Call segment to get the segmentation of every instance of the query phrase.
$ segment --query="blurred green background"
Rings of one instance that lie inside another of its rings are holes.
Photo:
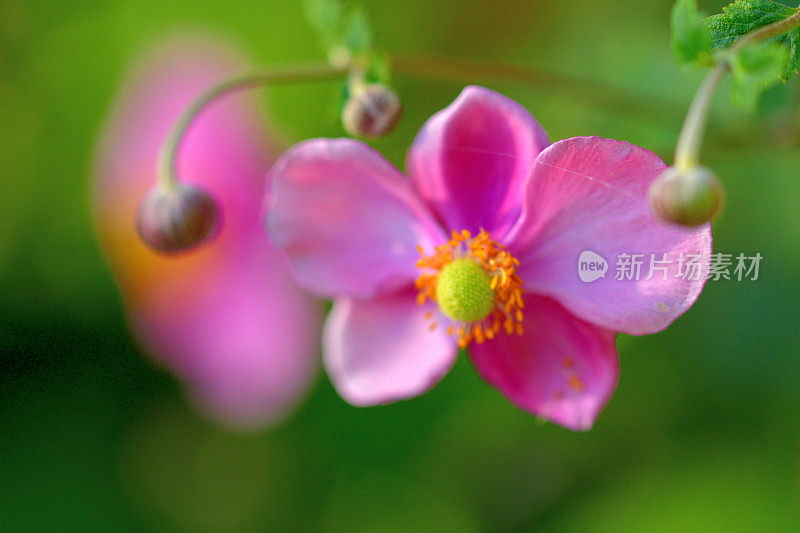
[[[88,171],[98,131],[125,67],[154,43],[179,30],[202,28],[230,37],[261,63],[277,64],[323,57],[298,1],[3,1],[0,7],[0,345],[0,526],[1,530],[376,531],[800,531],[800,287],[800,172],[797,81],[772,89],[755,113],[730,108],[725,93],[718,96],[703,159],[727,184],[728,205],[714,226],[715,251],[764,256],[757,282],[711,281],[695,307],[661,335],[619,339],[622,372],[619,388],[591,433],[572,433],[518,411],[482,382],[463,358],[443,383],[419,399],[365,410],[346,405],[323,375],[296,415],[268,433],[239,435],[216,429],[189,409],[175,380],[156,369],[128,336],[117,291],[93,237],[87,194]],[[394,74],[407,113],[397,133],[375,144],[398,166],[416,130],[431,113],[449,104],[466,82],[481,82],[528,106],[554,139],[591,134],[627,140],[654,150],[669,162],[684,112],[702,74],[675,67],[669,46],[669,1],[529,1],[372,0],[364,2],[381,48],[399,53],[493,60],[540,68],[584,80],[546,86],[475,79],[446,82]],[[344,134],[329,111],[337,90],[335,84],[268,90],[268,107],[277,127],[291,139]],[[723,2],[700,1],[705,12],[719,12]]]

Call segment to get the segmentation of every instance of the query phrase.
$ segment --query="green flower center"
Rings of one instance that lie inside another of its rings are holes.
[[[436,302],[440,310],[451,322],[446,326],[448,335],[455,335],[460,348],[466,348],[473,340],[479,344],[492,339],[502,330],[509,334],[523,335],[523,311],[522,281],[515,271],[520,262],[508,252],[503,245],[491,239],[489,233],[482,229],[474,238],[468,230],[452,231],[450,240],[436,247],[429,256],[421,246],[417,248],[421,256],[416,265],[421,271],[414,283],[418,290],[417,301],[420,306],[429,301]],[[437,327],[434,311],[427,311],[424,316],[431,321],[431,331]]]
[[[436,286],[436,299],[442,312],[455,321],[466,323],[478,322],[489,316],[495,308],[496,294],[491,284],[491,279],[480,263],[471,258],[467,257],[449,262],[440,272]]]

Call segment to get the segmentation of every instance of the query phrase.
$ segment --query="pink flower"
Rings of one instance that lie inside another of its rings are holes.
[[[508,98],[481,87],[467,87],[452,105],[432,117],[421,129],[406,159],[408,179],[365,144],[346,139],[319,139],[300,143],[284,154],[273,167],[273,195],[267,222],[274,242],[287,252],[298,280],[316,293],[336,299],[323,332],[323,362],[341,396],[355,405],[379,404],[420,395],[441,379],[455,361],[459,345],[467,347],[478,373],[516,405],[570,429],[588,430],[609,399],[619,378],[615,331],[638,335],[661,331],[695,302],[704,282],[676,275],[678,257],[693,254],[707,261],[712,246],[709,225],[692,231],[659,223],[648,210],[647,186],[667,167],[657,155],[628,143],[594,137],[570,138],[550,145],[545,132],[525,109]],[[623,253],[642,253],[673,261],[665,281],[661,272],[651,279],[615,280],[613,260]],[[578,257],[587,249],[609,260],[612,269],[606,277],[586,284],[578,277]]]
[[[277,421],[296,405],[311,385],[317,369],[318,307],[292,283],[283,255],[272,247],[263,230],[261,209],[265,191],[265,175],[271,161],[270,139],[259,118],[256,100],[240,95],[215,104],[200,117],[184,141],[179,163],[181,175],[190,183],[200,185],[217,199],[225,213],[220,235],[211,243],[180,257],[162,257],[148,249],[135,234],[135,207],[154,183],[157,152],[177,116],[204,90],[234,72],[241,62],[229,48],[213,40],[194,38],[168,42],[142,63],[129,76],[103,134],[94,168],[93,203],[98,234],[123,295],[134,333],[162,366],[175,373],[198,405],[212,416],[232,426],[251,427]]]

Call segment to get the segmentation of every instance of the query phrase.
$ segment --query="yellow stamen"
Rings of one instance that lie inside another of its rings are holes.
[[[487,231],[483,230],[473,237],[468,230],[452,231],[450,241],[436,247],[432,255],[426,255],[421,246],[417,248],[421,257],[416,263],[421,272],[414,284],[418,290],[417,301],[421,306],[429,300],[437,303],[444,314],[455,322],[447,326],[447,335],[456,335],[459,347],[464,348],[473,340],[480,343],[493,339],[502,329],[508,334],[523,334],[523,314],[522,281],[516,273],[519,261],[508,253],[503,245],[492,240]],[[436,293],[443,270],[455,262],[460,262],[459,266],[453,265],[445,275],[446,280],[439,292],[447,300],[439,301]],[[485,274],[474,272],[474,263],[464,262],[465,258],[479,264]],[[432,313],[425,313],[427,320],[433,320]],[[493,292],[494,306],[490,305]],[[491,291],[485,297],[482,291]]]

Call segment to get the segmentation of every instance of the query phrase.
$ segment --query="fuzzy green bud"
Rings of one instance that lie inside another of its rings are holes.
[[[174,186],[156,186],[146,195],[140,204],[137,213],[137,229],[141,238],[149,246],[160,253],[171,254],[191,249],[212,238],[218,230],[219,212],[215,202],[205,191],[190,185],[178,184]]]
[[[700,167],[681,169],[670,167],[659,176],[652,184],[649,190],[649,200],[651,208],[658,217],[665,221],[689,227],[696,227],[710,220],[719,210],[723,202],[724,194],[723,188],[716,176],[708,168]]]

